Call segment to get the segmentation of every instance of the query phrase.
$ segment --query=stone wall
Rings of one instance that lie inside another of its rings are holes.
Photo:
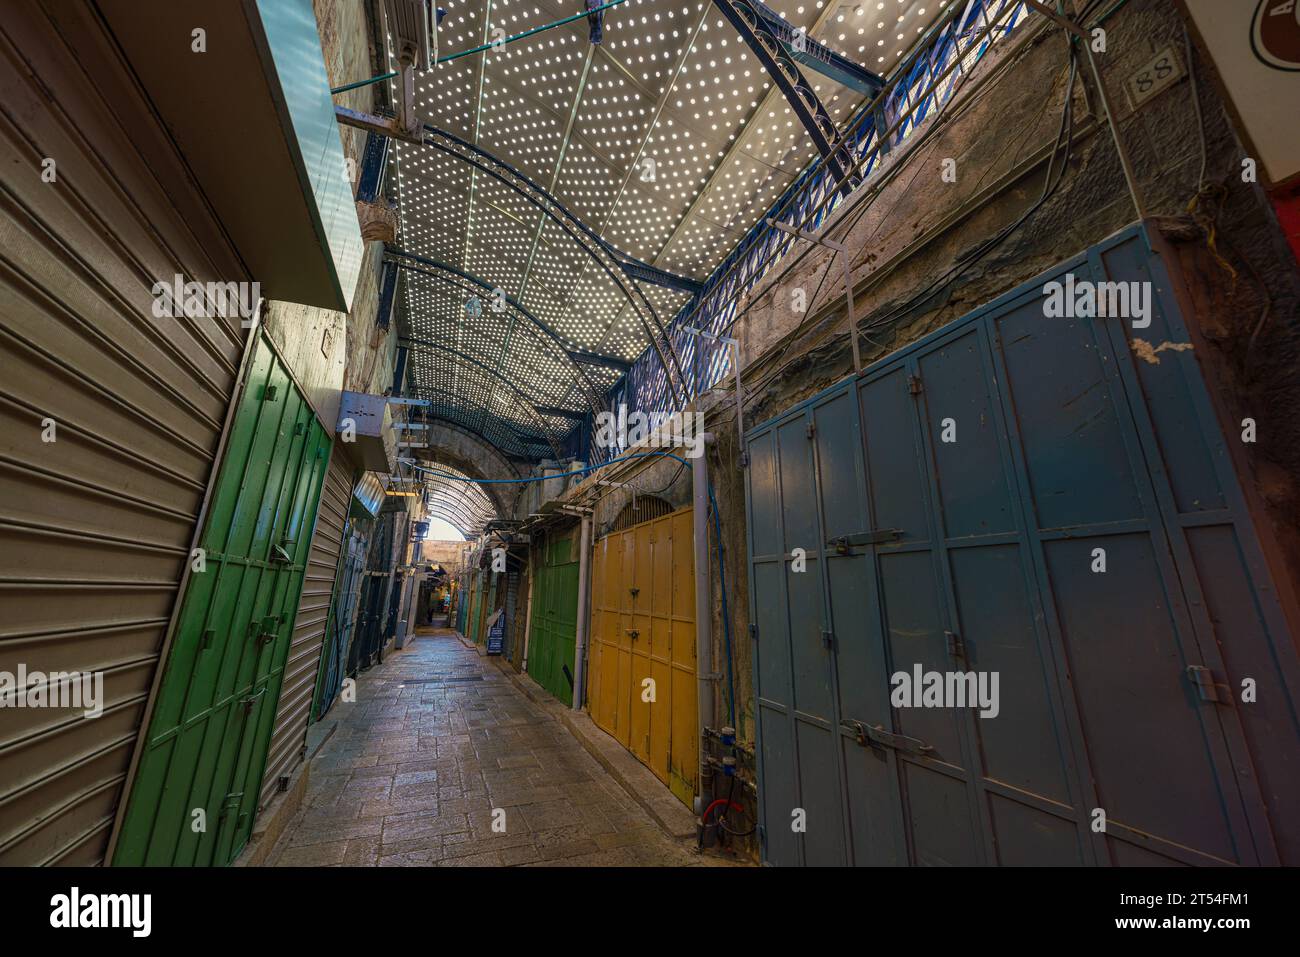
[[[332,435],[337,421],[340,390],[381,393],[391,387],[396,351],[396,331],[377,327],[378,289],[383,250],[381,243],[367,243],[350,314],[292,303],[271,301],[266,312],[265,324]],[[338,86],[372,75],[370,34],[363,0],[313,0],[329,83]],[[344,152],[359,171],[366,135],[353,127],[339,126]],[[377,87],[364,87],[335,97],[336,104],[367,111],[372,109]]]

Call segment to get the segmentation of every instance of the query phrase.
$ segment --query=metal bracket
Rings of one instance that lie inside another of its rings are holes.
[[[964,640],[961,635],[955,632],[946,630],[944,633],[947,640],[947,644],[948,654],[952,657],[958,659],[965,660],[967,656],[966,646]]]
[[[822,637],[823,645],[828,649],[834,649],[834,633],[830,630],[822,630]]]
[[[759,636],[759,629],[757,623],[750,623],[748,627],[751,640],[757,640]]]
[[[853,732],[859,745],[869,746],[873,743],[908,753],[922,755],[933,752],[933,747],[918,739],[884,730],[882,726],[870,726],[854,720],[846,719],[841,721],[842,726]]]
[[[908,391],[912,395],[920,394],[923,390],[923,386],[921,378],[917,375],[911,375],[909,374],[907,378]]]

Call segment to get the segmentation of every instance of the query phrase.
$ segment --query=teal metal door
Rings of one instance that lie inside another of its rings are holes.
[[[1296,696],[1300,689],[1295,650],[1193,353],[1176,349],[1156,363],[1134,360],[1138,335],[1156,342],[1189,343],[1168,275],[1141,230],[1132,229],[750,432],[747,495],[764,858],[776,864],[1272,864],[1300,852],[1284,809],[1298,799]],[[1086,281],[1150,282],[1154,297],[1151,325],[1140,334],[1125,321],[1044,317],[1044,286],[1069,274]],[[898,674],[997,675],[997,711],[890,701]],[[1265,708],[1237,700],[1243,677],[1270,685],[1272,700]]]
[[[251,830],[315,520],[332,442],[264,337],[259,341],[243,386],[201,539],[202,561],[192,568],[133,786],[114,864],[226,865],[242,851]]]

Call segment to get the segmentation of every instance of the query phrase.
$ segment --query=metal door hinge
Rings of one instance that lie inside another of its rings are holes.
[[[908,375],[907,380],[908,392],[913,395],[920,394],[923,390],[923,386],[921,378],[917,375]]]
[[[952,631],[944,631],[947,642],[947,647],[948,653],[951,657],[964,660],[967,654],[965,642],[961,635]]]
[[[757,640],[759,635],[759,626],[755,623],[750,623],[748,627],[751,640]]]
[[[934,751],[933,747],[918,739],[887,731],[880,726],[870,726],[858,721],[846,719],[841,721],[841,726],[853,732],[859,745],[869,746],[873,743],[911,754],[926,754]]]
[[[1228,705],[1232,703],[1232,693],[1227,685],[1215,682],[1213,672],[1205,666],[1191,665],[1186,669],[1201,700]]]
[[[814,438],[816,431],[816,426],[814,421],[810,419],[810,420],[806,422],[806,436],[810,439]]]
[[[276,397],[278,389],[277,385],[266,385],[264,389],[263,397],[264,401],[273,401]]]
[[[828,649],[832,649],[834,646],[834,633],[830,630],[822,630],[822,639],[824,646]]]

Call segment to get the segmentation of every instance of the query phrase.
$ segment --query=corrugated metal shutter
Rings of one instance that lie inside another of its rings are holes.
[[[5,709],[0,731],[0,864],[94,864],[102,861],[181,581],[235,384],[246,334],[236,320],[153,317],[151,285],[179,273],[197,282],[246,280],[213,218],[98,21],[77,5],[60,5],[57,30],[37,4],[8,5],[0,30],[0,236],[0,349],[5,355],[0,437],[0,670],[103,672],[104,712],[94,720],[72,709]],[[42,182],[42,160],[55,158],[56,182]],[[43,420],[54,420],[56,442],[43,441]]]
[[[355,469],[340,444],[335,445],[326,477],[303,588],[286,665],[259,806],[265,806],[277,790],[279,778],[292,772],[299,762],[315,688],[323,642],[331,608],[331,601],[340,559]]]

